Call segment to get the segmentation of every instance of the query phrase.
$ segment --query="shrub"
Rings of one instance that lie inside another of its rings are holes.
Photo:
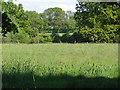
[[[41,34],[40,42],[52,42],[53,40],[51,36],[52,35],[44,34],[42,36]],[[43,40],[42,41],[42,39],[43,39]]]
[[[56,33],[52,33],[51,37],[53,38],[53,43],[60,43],[61,41],[61,36],[60,35]]]
[[[34,27],[35,28],[28,27],[23,30],[27,33],[28,33],[29,37],[31,38],[35,37],[39,34],[39,30],[38,29]]]
[[[7,32],[9,33],[5,34],[5,38],[3,35],[2,38],[2,43],[10,43],[14,42],[14,33],[12,32]]]
[[[74,32],[72,36],[73,36],[74,40],[79,43],[82,42],[92,42],[91,37],[93,37],[91,29],[87,27],[82,28],[80,31],[78,31]]]
[[[74,38],[72,37],[73,36],[68,33],[65,33],[61,38],[62,43],[63,42],[72,43],[74,42]]]
[[[10,43],[10,39],[6,37],[2,36],[2,43]]]
[[[17,43],[29,43],[30,41],[29,35],[26,33],[24,32],[26,31],[19,31],[19,33],[16,33],[14,37],[15,40],[13,40]]]
[[[32,39],[31,43],[39,43],[40,39],[40,38],[41,37],[37,36],[33,38]]]
[[[42,34],[40,35],[39,35],[35,37],[32,39],[32,43],[41,43],[52,42],[52,40],[53,40],[51,36],[47,34]]]
[[[113,40],[113,42],[120,43],[120,36],[118,35],[116,35]]]

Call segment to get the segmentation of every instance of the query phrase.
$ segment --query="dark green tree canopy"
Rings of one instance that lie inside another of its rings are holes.
[[[78,2],[80,3],[76,4],[76,8],[77,12],[75,13],[74,17],[77,23],[77,27],[79,27],[79,31],[78,36],[82,37],[81,38],[80,41],[83,40],[81,41],[85,41],[92,42],[90,41],[97,42],[116,42],[115,40],[119,41],[119,39],[120,33],[117,32],[120,32],[120,7],[118,3],[114,2],[115,3],[107,2]],[[77,40],[79,41],[78,38]]]

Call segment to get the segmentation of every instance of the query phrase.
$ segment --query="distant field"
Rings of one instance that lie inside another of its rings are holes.
[[[118,87],[118,44],[18,44],[3,44],[2,47],[2,64],[3,76],[2,74],[3,80],[3,88],[20,88],[18,87],[25,88],[43,88],[47,87],[50,88],[54,87],[65,88],[71,88],[84,87],[82,88],[90,87],[94,87],[92,88],[99,87]]]
[[[66,33],[56,33],[60,36],[61,36],[65,34]],[[53,33],[47,33],[45,34],[51,35]],[[73,35],[73,33],[70,33],[70,35]]]

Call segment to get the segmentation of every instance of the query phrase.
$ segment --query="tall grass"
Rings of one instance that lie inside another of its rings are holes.
[[[3,79],[3,87],[53,87],[117,87],[118,69],[118,44],[18,44],[3,44],[2,47],[2,59]],[[85,84],[85,83],[89,82],[85,80],[92,80],[89,84]],[[102,83],[101,77],[103,79],[106,81]],[[99,78],[100,81],[95,81],[98,78]],[[115,80],[114,84],[111,83]]]

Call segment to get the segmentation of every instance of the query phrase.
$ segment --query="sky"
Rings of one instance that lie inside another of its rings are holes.
[[[33,11],[34,10],[39,13],[43,13],[43,11],[49,8],[58,7],[62,8],[62,10],[66,11],[71,10],[73,12],[77,11],[75,9],[77,2],[78,4],[77,0],[13,0],[14,3],[17,4],[21,3],[23,6],[24,10]],[[3,1],[7,1],[9,0],[5,0]]]

